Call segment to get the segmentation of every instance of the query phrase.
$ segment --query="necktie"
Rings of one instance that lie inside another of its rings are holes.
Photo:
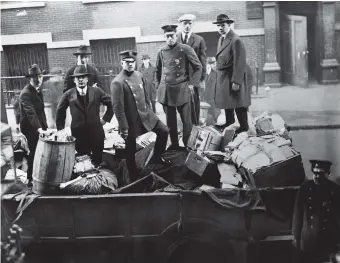
[[[221,46],[222,46],[224,39],[224,37],[222,37],[221,40]]]
[[[84,107],[86,108],[87,107],[86,103],[87,105],[86,100],[86,95],[83,89],[81,91],[81,95],[80,93]]]
[[[188,38],[188,34],[187,33],[185,35],[184,42],[186,45]]]

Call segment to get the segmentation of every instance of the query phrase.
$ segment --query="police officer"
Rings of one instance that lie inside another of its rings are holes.
[[[163,105],[167,120],[167,125],[169,128],[170,137],[172,145],[168,148],[173,149],[178,149],[179,147],[177,125],[177,118],[176,108],[180,115],[183,125],[183,142],[186,147],[192,127],[191,112],[191,97],[194,92],[194,87],[198,87],[199,85],[202,72],[202,66],[194,50],[188,45],[177,43],[176,31],[177,25],[166,25],[162,27],[166,41],[166,46],[162,48],[157,57],[156,68],[156,86],[158,90],[158,101]],[[192,70],[191,78],[189,80],[189,65],[191,66]]]
[[[303,263],[320,263],[330,259],[329,258],[336,249],[336,245],[339,241],[340,233],[339,229],[340,205],[340,186],[329,179],[331,162],[318,160],[310,160],[314,179],[305,182],[298,191],[295,204],[292,229],[294,237],[294,242],[297,249],[298,262]]]
[[[127,166],[130,178],[133,181],[137,179],[139,175],[135,160],[136,144],[136,137],[150,131],[156,132],[157,137],[154,149],[154,161],[157,163],[166,163],[161,157],[161,154],[165,152],[168,135],[168,129],[152,110],[147,92],[151,90],[150,86],[153,85],[140,72],[135,71],[136,63],[136,58],[137,52],[130,50],[120,52],[121,58],[122,71],[114,78],[111,84],[111,92],[113,105],[113,109],[118,121],[121,136],[126,139],[127,155]]]

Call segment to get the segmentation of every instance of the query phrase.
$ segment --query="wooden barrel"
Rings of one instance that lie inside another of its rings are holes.
[[[70,181],[75,161],[75,138],[71,136],[71,140],[66,142],[56,141],[49,140],[40,135],[35,154],[34,160],[32,178],[33,176],[33,192],[40,195],[49,194],[57,194],[59,191],[59,184],[65,182]]]

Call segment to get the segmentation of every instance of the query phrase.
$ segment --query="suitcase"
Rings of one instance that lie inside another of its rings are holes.
[[[214,128],[209,126],[200,128],[202,127],[193,126],[188,142],[187,146],[192,150],[197,151],[197,150],[202,151],[210,151],[221,150],[221,146],[222,140],[223,138],[221,133]]]
[[[231,156],[232,161],[236,164],[238,168],[242,167],[253,177],[257,188],[267,187],[298,186],[305,180],[305,173],[300,153],[291,146],[291,141],[279,136],[269,135],[260,137],[250,137],[243,141],[233,152]]]

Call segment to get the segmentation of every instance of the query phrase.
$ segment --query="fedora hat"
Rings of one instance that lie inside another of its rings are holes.
[[[88,73],[86,67],[83,65],[77,65],[75,69],[73,75],[70,76],[73,77],[88,76],[92,74]]]
[[[89,51],[87,46],[85,45],[81,45],[75,53],[73,53],[75,56],[80,55],[90,55],[93,53]]]
[[[228,15],[223,14],[219,14],[217,17],[216,21],[211,23],[215,24],[226,23],[232,24],[230,23],[234,23],[234,20],[229,18]]]
[[[33,77],[36,76],[43,74],[43,73],[37,64],[34,64],[30,66],[28,70],[28,73],[24,76],[27,78]]]

